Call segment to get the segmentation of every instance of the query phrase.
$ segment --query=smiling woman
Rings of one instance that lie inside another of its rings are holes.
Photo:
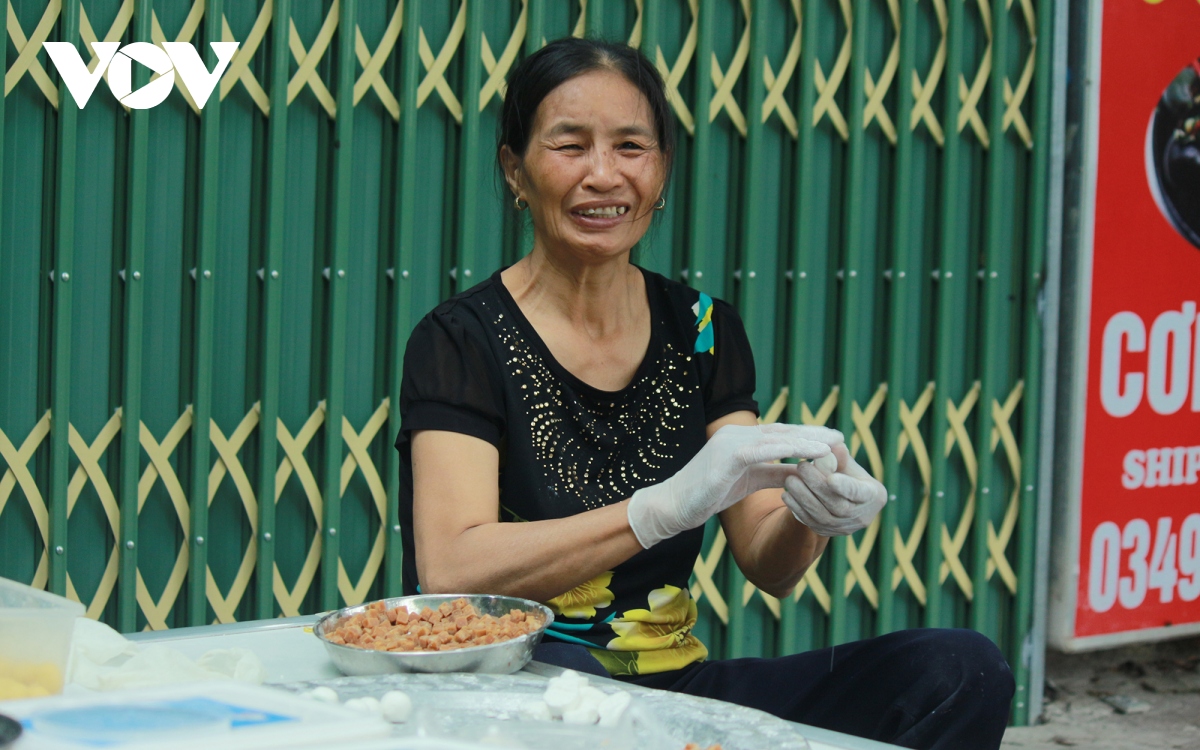
[[[578,251],[601,259],[628,251],[647,230],[655,206],[661,207],[674,149],[672,119],[656,73],[640,56],[612,47],[582,43],[558,56],[533,57],[525,78],[532,84],[510,89],[502,117],[498,156],[508,184],[518,203],[528,202],[538,239],[553,253]]]
[[[440,305],[420,321],[408,341],[401,394],[401,524],[404,536],[405,593],[501,593],[545,602],[557,616],[535,658],[642,684],[727,700],[802,722],[918,747],[997,747],[1006,721],[1013,677],[993,643],[971,631],[908,631],[820,652],[771,659],[706,662],[707,648],[692,632],[698,614],[688,581],[709,519],[718,516],[737,566],[755,586],[778,597],[788,595],[832,537],[868,526],[886,501],[886,490],[850,457],[840,432],[820,427],[758,424],[753,356],[740,319],[728,303],[630,264],[630,253],[662,206],[674,149],[670,114],[660,75],[638,52],[624,45],[567,38],[547,45],[513,70],[503,109],[497,155],[517,211],[529,210],[534,244],[520,261]]]

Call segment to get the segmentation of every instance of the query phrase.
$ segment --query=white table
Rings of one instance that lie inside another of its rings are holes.
[[[266,669],[266,683],[280,683],[338,678],[341,674],[329,659],[322,645],[311,633],[310,627],[318,620],[317,615],[221,625],[193,627],[128,635],[130,640],[142,644],[156,643],[168,646],[194,659],[215,648],[245,648],[255,653]],[[809,743],[812,750],[881,750],[895,746],[796,723],[796,729]],[[523,671],[548,678],[562,671],[556,667],[532,661]],[[625,687],[624,683],[613,681],[615,685]],[[604,680],[596,677],[589,676],[589,680]]]

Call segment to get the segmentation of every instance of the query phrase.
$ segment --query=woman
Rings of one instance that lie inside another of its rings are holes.
[[[658,72],[638,53],[624,45],[571,39],[553,42],[524,61],[511,75],[502,115],[498,157],[517,210],[530,212],[535,245],[524,259],[437,307],[418,324],[407,347],[401,402],[402,519],[406,591],[502,593],[546,602],[556,613],[556,623],[536,658],[637,683],[729,700],[802,722],[917,747],[998,747],[1007,717],[1013,680],[992,643],[970,631],[911,631],[794,657],[708,662],[706,647],[690,632],[697,615],[687,584],[708,517],[718,515],[737,565],[758,588],[779,597],[789,594],[830,537],[866,527],[886,501],[886,490],[851,458],[840,433],[826,428],[757,424],[752,353],[736,311],[719,300],[629,264],[630,252],[662,205],[674,147],[670,112]]]

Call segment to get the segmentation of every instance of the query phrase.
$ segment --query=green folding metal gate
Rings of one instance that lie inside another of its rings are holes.
[[[493,167],[494,131],[508,71],[521,56],[567,33],[629,40],[655,61],[666,79],[682,136],[667,211],[636,252],[637,262],[738,304],[758,359],[758,396],[767,418],[836,426],[850,436],[856,456],[886,483],[893,501],[869,530],[835,542],[787,601],[756,592],[730,561],[721,532],[712,527],[691,588],[702,608],[698,632],[716,656],[781,654],[912,626],[968,626],[999,641],[1019,674],[1015,721],[1027,720],[1025,643],[1030,631],[1041,335],[1037,304],[1043,273],[1052,7],[1041,0],[38,0],[8,0],[4,98],[0,104],[0,574],[69,595],[125,631],[313,612],[398,590],[401,550],[397,529],[395,436],[401,356],[412,324],[441,299],[520,256],[530,244]],[[91,41],[173,41],[207,42],[237,40],[240,50],[201,113],[182,87],[154,110],[128,110],[101,88],[79,111],[40,46],[55,39],[74,42],[88,61]]]

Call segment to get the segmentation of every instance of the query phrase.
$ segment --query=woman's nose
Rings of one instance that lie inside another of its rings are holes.
[[[619,185],[622,178],[615,162],[616,154],[612,149],[597,149],[592,151],[589,161],[589,169],[582,186],[601,192],[606,192],[613,189]]]

